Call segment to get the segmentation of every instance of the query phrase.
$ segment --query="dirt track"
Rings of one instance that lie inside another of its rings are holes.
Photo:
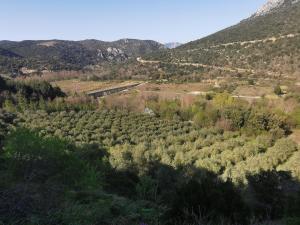
[[[244,73],[246,72],[255,73],[255,71],[250,69],[236,68],[224,67],[209,65],[198,63],[193,63],[183,62],[179,63],[169,62],[167,63],[170,64],[182,66],[191,66],[205,68],[216,69],[231,72],[239,72]],[[165,62],[157,61],[153,61],[143,60],[143,59],[139,57],[138,59],[137,57],[137,61],[143,64],[154,64],[163,63]]]
[[[279,40],[290,38],[294,38],[295,37],[300,36],[300,34],[298,33],[296,34],[292,34],[284,35],[277,37],[272,37],[263,39],[259,39],[247,41],[233,42],[226,43],[222,44],[209,46],[209,47],[205,49],[201,48],[194,49],[188,50],[186,51],[190,52],[202,50],[208,50],[214,48],[224,47],[236,45],[240,45],[242,46],[251,44],[262,43],[271,42],[275,42]]]

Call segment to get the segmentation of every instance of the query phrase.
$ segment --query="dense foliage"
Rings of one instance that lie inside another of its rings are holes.
[[[3,141],[6,135],[9,131],[11,127],[14,123],[14,120],[16,116],[14,114],[6,112],[1,109],[0,110],[0,148],[2,148],[3,142]]]
[[[268,132],[278,137],[282,137],[287,134],[289,134],[292,124],[287,114],[266,107],[266,103],[262,100],[253,105],[250,104],[242,100],[233,98],[231,95],[225,92],[226,93],[208,94],[204,97],[199,97],[191,106],[183,108],[181,105],[179,100],[159,101],[155,99],[148,101],[148,107],[154,111],[154,113],[162,118],[169,119],[175,119],[185,121],[192,121],[197,127],[216,127],[224,130],[244,132],[250,134],[259,134],[267,131]]]
[[[154,216],[159,215],[158,208],[152,207],[151,204],[145,201],[138,201],[106,192],[104,188],[110,181],[109,177],[104,177],[109,174],[113,175],[116,172],[105,163],[103,151],[95,146],[83,146],[79,148],[55,138],[43,138],[26,130],[20,129],[13,133],[7,138],[1,158],[0,176],[2,181],[0,185],[0,222],[4,224],[82,224],[136,224],[140,221],[148,222],[155,221]]]
[[[1,156],[0,176],[5,182],[0,185],[1,213],[0,221],[11,224],[154,224],[195,224],[211,222],[215,224],[223,223],[228,224],[237,223],[248,224],[250,220],[279,219],[285,216],[295,217],[299,213],[297,192],[299,185],[296,181],[299,177],[298,161],[299,151],[298,146],[286,138],[279,139],[270,133],[263,133],[255,137],[217,128],[200,128],[188,122],[160,119],[152,116],[120,111],[84,111],[60,111],[49,113],[42,111],[24,111],[15,115],[2,112],[2,120],[9,126],[26,127],[39,133],[18,128],[16,132],[6,136],[8,129],[4,129],[3,133],[6,138]]]
[[[36,102],[42,99],[45,100],[52,100],[58,97],[63,97],[66,95],[57,87],[52,87],[48,82],[44,81],[33,80],[29,81],[24,81],[6,80],[0,76],[0,106],[6,102],[7,105],[11,106],[15,103],[19,103],[20,105],[24,104],[28,101]]]

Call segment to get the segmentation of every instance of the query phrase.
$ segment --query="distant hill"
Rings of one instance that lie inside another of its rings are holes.
[[[151,53],[164,48],[165,47],[161,44],[155,41],[147,40],[123,39],[115,42],[107,42],[95,40],[73,41],[56,40],[28,41],[15,42],[11,41],[0,41],[0,72],[5,73],[19,74],[22,71],[31,71],[29,72],[48,70],[54,71],[65,70],[79,70],[90,65],[95,65],[107,62],[121,62],[131,58]]]
[[[143,59],[171,63],[195,63],[212,66],[217,66],[218,70],[223,67],[235,69],[236,68],[243,68],[252,71],[260,71],[261,73],[278,74],[292,74],[299,73],[300,69],[300,0],[285,0],[281,1],[275,0],[271,0],[249,18],[242,21],[238,24],[204,38],[191,42],[169,51],[157,52]]]
[[[127,39],[126,39],[122,39],[117,41],[111,42],[106,42],[95,40],[88,40],[80,41],[81,44],[85,47],[90,50],[99,49],[107,52],[109,48],[114,48],[122,52],[123,51],[126,56],[129,57],[137,57],[146,54],[148,54],[161,49],[165,49],[163,45],[157,42],[150,40]]]

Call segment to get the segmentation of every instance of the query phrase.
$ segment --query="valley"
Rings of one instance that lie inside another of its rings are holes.
[[[237,24],[203,38],[182,44],[178,42],[163,44],[156,41],[135,39],[121,39],[117,41],[103,41],[92,39],[77,41],[52,39],[46,40],[0,41],[0,225],[300,225],[300,25],[300,0],[268,0],[262,8]],[[123,7],[121,11],[109,9],[110,16],[103,21],[109,25],[114,34],[129,29],[125,25],[129,16]],[[154,3],[145,6],[139,3],[130,9],[131,15],[142,17],[135,9],[147,8],[147,14]],[[169,29],[148,26],[143,35]],[[150,21],[164,20],[164,16],[159,16],[160,3],[155,6],[155,16]],[[106,14],[104,2],[96,14]],[[108,27],[102,26],[100,32],[109,32]],[[133,30],[137,29],[139,20],[134,23]],[[188,3],[180,3],[184,10]],[[178,24],[172,20],[170,27]],[[112,26],[117,21],[118,29]],[[82,5],[83,12],[87,5]]]

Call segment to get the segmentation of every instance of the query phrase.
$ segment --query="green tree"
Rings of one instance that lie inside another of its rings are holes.
[[[6,89],[6,83],[4,79],[0,76],[0,93],[1,91]]]
[[[225,93],[216,94],[216,95],[213,100],[213,104],[216,108],[221,109],[225,107],[226,107],[230,106],[234,104],[235,100],[234,98],[229,95],[231,94],[229,94],[225,92]]]
[[[27,110],[28,109],[27,105],[27,101],[24,95],[21,94],[21,92],[18,92],[17,95],[17,106],[18,110],[23,111]]]
[[[6,99],[4,102],[3,107],[6,111],[11,112],[16,112],[16,108],[12,101],[10,99]]]

